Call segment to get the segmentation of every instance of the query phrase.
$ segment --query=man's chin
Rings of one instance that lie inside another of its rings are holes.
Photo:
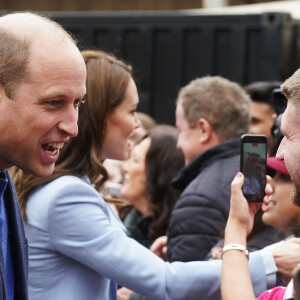
[[[299,207],[300,207],[300,186],[296,183],[294,181],[293,186],[293,188],[291,192],[291,197],[293,204]]]
[[[37,177],[47,177],[51,175],[53,173],[55,164],[53,164],[49,166],[41,166],[37,168],[32,168],[27,170],[26,173],[29,173]]]

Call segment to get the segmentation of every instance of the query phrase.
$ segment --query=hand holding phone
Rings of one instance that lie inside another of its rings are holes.
[[[258,135],[246,134],[241,136],[241,171],[244,175],[243,193],[248,202],[263,202],[264,193],[266,182],[266,169],[267,147],[267,138],[263,135]]]

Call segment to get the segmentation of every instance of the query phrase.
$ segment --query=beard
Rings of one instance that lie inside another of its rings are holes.
[[[299,207],[300,207],[300,186],[295,182],[293,182],[293,188],[291,192],[291,197],[293,204]]]

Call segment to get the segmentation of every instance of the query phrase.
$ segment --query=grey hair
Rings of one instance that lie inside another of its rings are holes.
[[[206,119],[211,125],[221,140],[224,141],[239,137],[243,134],[249,132],[250,118],[250,106],[251,100],[242,87],[238,84],[219,76],[205,76],[207,77],[197,78],[181,89],[178,96],[177,103],[181,102],[184,111],[185,117],[191,128],[195,127],[197,122],[201,118]]]

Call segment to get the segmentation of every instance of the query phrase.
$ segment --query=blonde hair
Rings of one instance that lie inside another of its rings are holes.
[[[298,69],[293,75],[286,80],[284,82],[281,86],[281,89],[284,94],[288,100],[292,102],[293,104],[297,106],[299,111],[300,111],[300,69]]]

